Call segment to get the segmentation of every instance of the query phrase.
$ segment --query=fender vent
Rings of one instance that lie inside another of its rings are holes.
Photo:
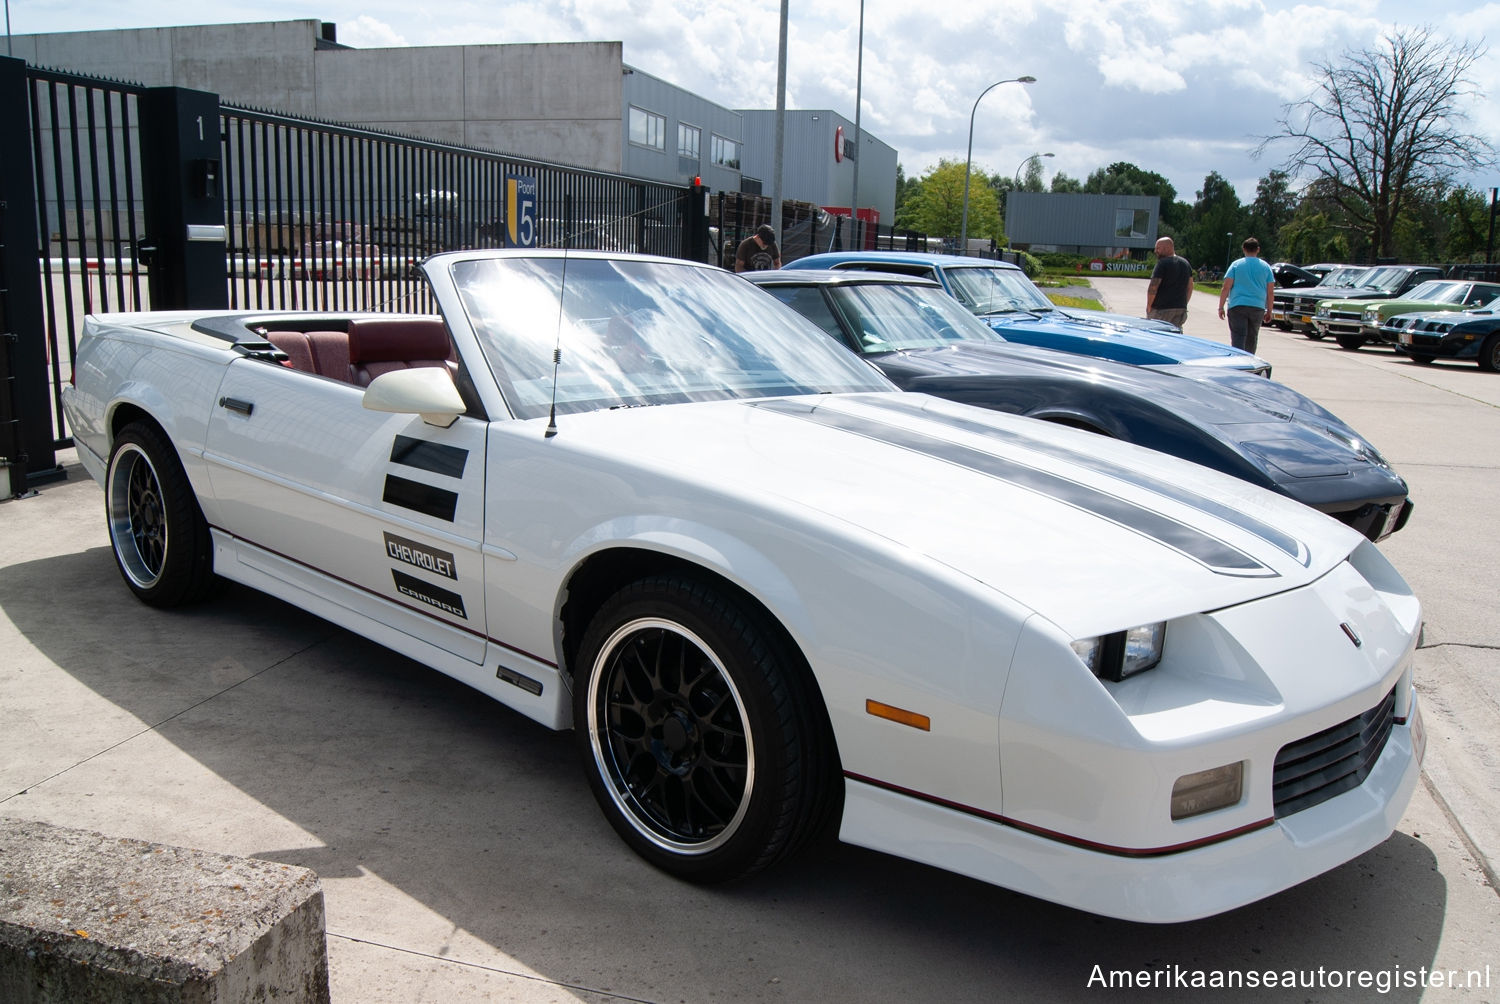
[[[1273,793],[1275,817],[1281,818],[1319,804],[1363,784],[1383,750],[1394,723],[1394,687],[1381,703],[1363,714],[1284,747],[1278,752],[1274,766]]]

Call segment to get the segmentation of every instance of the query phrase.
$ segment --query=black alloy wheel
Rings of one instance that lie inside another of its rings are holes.
[[[136,423],[126,427],[115,440],[105,481],[107,525],[116,562],[128,586],[141,600],[153,606],[168,607],[193,602],[206,596],[213,581],[211,538],[200,509],[173,447],[156,428],[146,423]]]
[[[634,583],[612,597],[592,620],[582,642],[575,688],[575,734],[596,800],[619,835],[642,857],[676,876],[700,882],[724,881],[755,872],[790,852],[819,827],[837,775],[830,756],[831,740],[819,700],[807,698],[810,679],[805,666],[780,636],[712,587],[689,578],[667,576]]]

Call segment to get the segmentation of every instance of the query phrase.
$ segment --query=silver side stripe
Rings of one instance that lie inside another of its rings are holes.
[[[1192,526],[1132,502],[1029,465],[908,428],[788,400],[759,401],[751,406],[873,439],[980,473],[1068,504],[1153,539],[1220,574],[1247,577],[1272,577],[1278,573],[1243,551]],[[974,430],[993,437],[998,432],[994,428],[977,423]],[[919,407],[912,413],[952,423],[949,417],[924,414]],[[889,407],[900,412],[905,406],[892,403]]]

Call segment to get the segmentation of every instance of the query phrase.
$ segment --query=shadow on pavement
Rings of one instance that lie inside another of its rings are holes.
[[[326,880],[373,874],[443,920],[565,987],[644,1000],[992,1000],[1000,995],[1069,1000],[1112,971],[1225,971],[1410,970],[1432,963],[1442,929],[1447,891],[1430,849],[1404,832],[1340,869],[1263,902],[1201,922],[1161,927],[1103,919],[848,845],[828,846],[742,884],[706,889],[674,881],[641,862],[620,843],[593,804],[567,735],[550,732],[438,674],[269,597],[231,584],[205,605],[178,612],[158,612],[136,602],[120,582],[106,547],[11,566],[0,586],[0,608],[37,649],[96,694],[144,721],[195,762],[323,843],[312,847],[258,846],[254,810],[226,821],[255,855],[313,868]],[[405,928],[416,911],[366,915],[333,895],[328,906],[330,931],[462,962],[464,945],[420,941]],[[201,796],[190,778],[145,777],[127,745],[114,752],[126,782],[94,797],[163,799],[157,812],[179,811]],[[1301,990],[1296,999],[1368,999],[1370,989]],[[1162,986],[1153,997],[1197,1000],[1203,990]],[[1396,989],[1385,1000],[1418,1000],[1420,989]]]

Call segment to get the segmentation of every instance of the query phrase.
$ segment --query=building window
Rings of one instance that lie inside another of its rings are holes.
[[[1147,230],[1149,223],[1149,211],[1142,209],[1117,208],[1116,213],[1116,230],[1115,237],[1120,238],[1143,238],[1147,236]]]
[[[665,117],[636,107],[632,106],[629,109],[629,139],[631,143],[660,150],[665,150]]]
[[[735,170],[740,168],[740,143],[713,133],[711,139],[711,154],[712,162],[716,165]]]
[[[679,123],[678,130],[678,156],[696,160],[700,158],[701,130],[696,127]]]

